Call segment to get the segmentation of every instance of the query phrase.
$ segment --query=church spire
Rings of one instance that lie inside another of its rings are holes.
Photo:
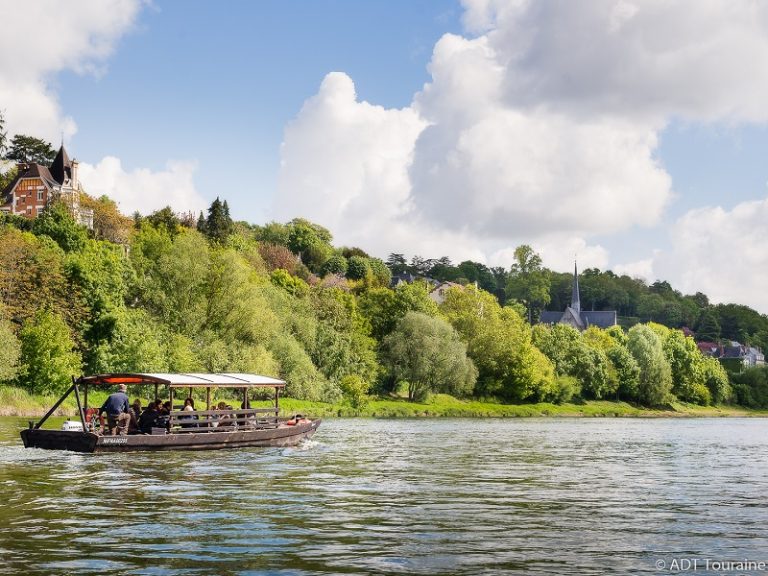
[[[574,261],[574,277],[573,282],[572,297],[571,308],[577,312],[580,312],[580,299],[578,279],[577,265]]]

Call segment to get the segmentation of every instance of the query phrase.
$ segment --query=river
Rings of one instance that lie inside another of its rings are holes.
[[[23,419],[0,417],[0,574],[506,574],[671,574],[684,560],[697,562],[695,574],[768,574],[768,569],[723,572],[718,560],[768,562],[768,419],[429,419],[407,420],[341,419],[325,421],[313,440],[297,448],[220,451],[89,455],[22,449],[18,435]]]

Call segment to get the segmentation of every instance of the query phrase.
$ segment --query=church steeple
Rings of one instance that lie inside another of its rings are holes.
[[[574,261],[574,277],[573,282],[572,297],[571,308],[577,312],[580,312],[580,299],[578,279],[577,265]]]

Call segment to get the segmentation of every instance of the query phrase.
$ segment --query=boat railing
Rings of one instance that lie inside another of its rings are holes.
[[[260,429],[267,428],[274,428],[278,426],[278,408],[258,408],[223,410],[186,411],[182,410],[170,411],[169,422],[172,433],[183,433],[207,431],[214,431],[218,432],[252,428]]]

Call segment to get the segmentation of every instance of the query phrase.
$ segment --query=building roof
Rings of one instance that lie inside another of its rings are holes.
[[[282,380],[260,375],[241,373],[185,373],[181,374],[163,373],[112,373],[80,377],[77,382],[82,384],[103,385],[130,384],[166,384],[172,387],[203,387],[218,386],[239,388],[260,387],[284,387],[286,383]]]
[[[616,325],[617,321],[617,311],[581,311],[580,313],[582,319],[587,326],[593,325],[602,328],[607,328]]]
[[[540,322],[546,324],[555,324],[559,322],[563,315],[563,312],[555,311],[542,311],[540,315]]]
[[[50,173],[58,184],[63,184],[66,179],[71,179],[71,162],[65,149],[63,143],[50,167]]]

